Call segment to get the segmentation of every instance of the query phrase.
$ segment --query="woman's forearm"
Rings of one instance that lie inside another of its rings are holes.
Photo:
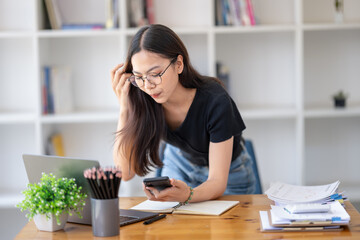
[[[193,192],[194,192],[192,198],[189,202],[196,202],[209,200],[218,198],[218,197],[222,196],[226,189],[226,184],[223,183],[223,182],[216,179],[211,180],[211,179],[206,181],[194,189]]]
[[[116,165],[121,168],[122,174],[122,180],[126,181],[129,180],[134,177],[135,174],[133,166],[130,166],[130,150],[125,148],[127,147],[123,145],[120,147],[122,141],[123,135],[118,133],[123,129],[123,128],[127,119],[127,111],[123,109],[124,110],[120,111],[117,128],[117,137],[116,135],[113,151],[113,158],[115,165]]]

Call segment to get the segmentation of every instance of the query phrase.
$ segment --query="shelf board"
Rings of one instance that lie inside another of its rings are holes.
[[[243,109],[243,111],[240,107],[240,112],[243,118],[246,119],[251,119],[255,120],[260,119],[258,120],[265,119],[287,119],[296,118],[297,113],[295,109],[289,108],[284,109],[284,108],[263,109]]]
[[[97,112],[97,111],[83,111],[79,112],[75,112],[66,114],[59,114],[43,115],[41,118],[41,122],[46,124],[61,123],[89,123],[93,122],[97,123],[98,122],[112,122],[116,123],[118,119],[118,112],[116,111]]]
[[[201,26],[197,27],[176,27],[172,28],[176,33],[181,35],[192,34],[206,34],[212,31],[217,34],[228,33],[240,33],[273,32],[290,32],[295,31],[296,28],[295,25],[257,25],[253,26],[225,26],[205,27]],[[129,28],[125,30],[125,34],[129,36],[133,36],[141,28]]]
[[[22,38],[30,38],[34,35],[32,31],[0,31],[0,39],[5,39]]]
[[[31,113],[25,113],[19,112],[21,113],[13,112],[0,112],[0,124],[8,124],[27,123],[34,123],[35,119],[35,114]]]
[[[203,26],[205,27],[173,27],[172,30],[178,34],[182,35],[193,34],[193,35],[206,34],[209,32],[209,27]],[[134,27],[130,28],[127,28],[125,31],[125,35],[130,36],[134,36],[136,33],[141,27]]]
[[[295,25],[256,25],[254,26],[218,26],[214,27],[214,32],[218,34],[227,33],[252,33],[273,32],[292,32],[296,29]]]
[[[340,24],[332,23],[314,23],[312,24],[304,24],[303,26],[303,30],[306,31],[319,31],[336,30],[357,29],[360,29],[360,23],[344,23]]]
[[[105,36],[103,37],[110,36],[120,36],[120,32],[122,32],[118,29],[112,30],[103,29],[99,29],[97,30],[41,30],[37,32],[37,35],[41,38],[49,38],[70,37],[98,37]]]
[[[304,111],[305,118],[328,118],[333,117],[331,118],[342,117],[360,117],[360,107],[358,106],[348,106],[345,108],[323,107],[324,108],[310,108]]]

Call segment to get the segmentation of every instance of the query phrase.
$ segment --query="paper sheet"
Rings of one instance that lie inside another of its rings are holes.
[[[335,193],[340,183],[341,182],[337,181],[329,185],[307,186],[299,186],[278,182],[274,183],[265,193],[267,194],[269,198],[277,202],[287,203],[296,202],[300,203],[313,202],[321,200],[326,198]]]
[[[135,210],[152,211],[156,212],[157,211],[161,212],[164,211],[171,212],[173,211],[173,207],[177,205],[179,203],[177,202],[164,202],[147,200],[143,202],[131,208],[131,209]]]
[[[350,221],[350,217],[342,205],[338,202],[335,202],[331,204],[331,209],[326,213],[315,213],[295,214],[291,214],[285,211],[283,207],[275,206],[271,205],[271,214],[273,223],[277,224],[281,224],[285,223],[285,220],[291,221],[290,220],[300,221],[304,220],[317,221],[330,221],[334,218],[337,218],[338,220],[332,222],[337,223],[342,223]]]
[[[275,227],[271,225],[270,224],[268,216],[268,212],[266,211],[261,211],[259,212],[260,214],[260,218],[263,230],[280,230],[284,228]]]

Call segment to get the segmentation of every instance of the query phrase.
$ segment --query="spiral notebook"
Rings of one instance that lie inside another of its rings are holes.
[[[212,200],[194,203],[190,203],[186,205],[181,205],[177,202],[164,202],[147,200],[143,202],[131,208],[131,209],[151,212],[164,213],[180,214],[201,215],[213,215],[215,216],[220,215],[237,205],[239,201]]]

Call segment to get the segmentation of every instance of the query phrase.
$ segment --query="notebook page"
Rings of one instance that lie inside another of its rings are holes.
[[[131,208],[131,209],[136,210],[146,211],[164,213],[170,213],[173,211],[173,207],[177,205],[179,203],[177,202],[164,202],[147,200],[143,202],[142,202],[139,204]]]
[[[229,201],[213,200],[209,200],[211,201],[206,201],[194,203],[191,203],[180,207],[176,209],[173,213],[176,214],[189,214],[210,215],[220,215],[226,211],[239,203],[239,201]]]

